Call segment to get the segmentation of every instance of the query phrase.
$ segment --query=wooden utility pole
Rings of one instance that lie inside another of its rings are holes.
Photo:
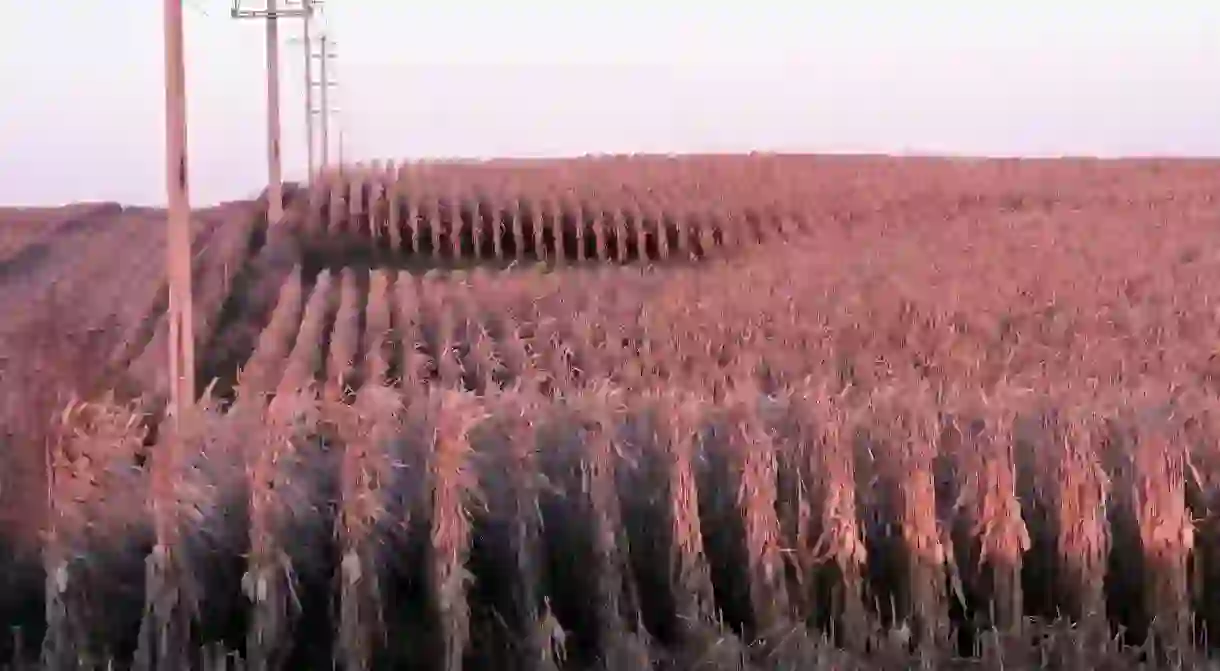
[[[304,69],[305,81],[305,118],[307,141],[308,178],[311,182],[316,174],[315,147],[314,113],[313,90],[314,85],[313,76],[313,55],[311,37],[311,17],[307,15],[304,19],[303,26]],[[305,0],[305,6],[308,12],[312,4],[309,0]]]
[[[303,45],[305,98],[304,104],[308,174],[310,181],[317,176],[319,169],[317,153],[319,143],[315,117],[321,113],[315,104],[315,88],[319,85],[314,76],[314,60],[320,57],[315,52],[315,44],[313,28],[313,20],[314,10],[323,7],[323,0],[302,0],[301,8],[304,12],[302,38],[292,39],[288,42]],[[320,35],[319,43],[325,43],[328,39],[324,33]],[[324,159],[321,165],[325,165]]]
[[[267,0],[266,38],[267,100],[268,145],[269,211],[269,224],[278,224],[283,216],[280,96],[279,71],[279,39],[277,5],[277,0]]]
[[[181,0],[164,0],[164,7],[166,139],[167,232],[166,238],[168,291],[170,398],[170,414],[178,422],[184,409],[193,404],[195,399],[195,372],[191,256],[190,212],[183,32],[183,10]]]
[[[240,0],[234,0],[231,12],[234,19],[260,19],[266,21],[266,67],[268,155],[269,188],[268,193],[269,206],[268,213],[269,223],[274,225],[280,222],[283,216],[281,146],[280,93],[279,76],[279,40],[278,19],[283,18],[308,18],[312,10],[312,0],[304,0],[303,6],[279,8],[277,0],[266,0],[266,8],[262,10],[242,9]]]
[[[331,111],[329,100],[329,90],[334,84],[330,78],[329,61],[335,57],[331,49],[333,43],[327,35],[323,34],[320,38],[320,52],[319,56],[320,64],[320,100],[321,162],[323,167],[329,166],[329,150],[330,146],[329,135],[329,122]]]

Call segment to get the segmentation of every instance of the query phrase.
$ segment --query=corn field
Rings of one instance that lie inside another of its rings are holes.
[[[745,155],[737,157],[611,157],[529,162],[363,164],[328,171],[309,186],[288,190],[287,221],[270,229],[253,206],[196,222],[196,329],[202,400],[175,422],[165,416],[163,237],[144,242],[135,273],[79,306],[48,288],[2,336],[0,559],[8,568],[0,609],[10,634],[0,647],[13,669],[597,669],[1216,668],[1220,604],[1220,185],[1207,162],[982,161]],[[91,234],[114,245],[138,235],[118,225]],[[5,254],[55,238],[21,231]]]

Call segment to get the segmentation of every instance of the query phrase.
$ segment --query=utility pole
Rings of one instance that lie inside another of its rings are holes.
[[[313,55],[311,39],[311,16],[306,16],[303,23],[304,72],[305,80],[305,117],[307,144],[308,179],[312,182],[316,173],[315,148],[313,87]],[[312,6],[311,0],[305,0],[307,12]]]
[[[231,12],[233,19],[260,19],[266,22],[267,117],[268,135],[269,205],[268,218],[271,225],[279,223],[283,216],[280,116],[279,53],[279,41],[278,18],[304,18],[307,22],[312,10],[312,0],[304,0],[301,6],[280,8],[277,0],[266,0],[266,8],[262,10],[250,10],[241,8],[241,0],[234,0]]]
[[[335,55],[332,49],[334,42],[328,35],[324,34],[320,36],[319,70],[320,108],[317,112],[320,118],[321,143],[321,165],[326,168],[330,162],[329,158],[330,142],[329,137],[330,119],[332,111],[329,98],[330,89],[335,86],[329,66]]]
[[[168,291],[170,399],[170,414],[177,424],[183,411],[195,402],[195,368],[191,263],[190,206],[189,193],[183,21],[182,0],[164,0],[164,37],[166,125],[165,129],[166,147],[167,225],[166,250]]]
[[[277,0],[267,0],[266,39],[267,101],[268,128],[269,204],[269,225],[279,224],[283,216],[280,95],[279,74],[279,40],[277,6]]]
[[[292,39],[288,42],[302,45],[304,54],[305,116],[306,142],[309,179],[313,179],[319,172],[318,149],[320,143],[323,147],[322,168],[327,164],[325,131],[322,143],[318,141],[318,124],[315,116],[323,115],[323,125],[329,112],[328,108],[327,93],[324,89],[328,85],[326,59],[335,57],[330,47],[334,45],[323,30],[315,43],[312,22],[313,9],[322,7],[322,0],[301,0],[303,9],[308,13],[303,22],[303,33],[301,39]],[[323,104],[320,111],[315,104],[315,87],[323,87],[321,94]],[[317,81],[314,75],[315,59],[319,59],[322,72],[321,82]],[[321,45],[320,54],[315,52],[315,44]]]

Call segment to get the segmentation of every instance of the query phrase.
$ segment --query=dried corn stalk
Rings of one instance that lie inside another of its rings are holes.
[[[473,539],[470,506],[478,488],[477,476],[470,462],[472,450],[468,438],[471,427],[478,419],[468,397],[460,392],[442,391],[433,396],[433,450],[429,456],[431,525],[431,555],[429,565],[430,582],[442,632],[443,668],[447,671],[460,671],[464,654],[469,643],[470,615],[467,592],[473,577],[466,568]]]
[[[947,576],[955,575],[952,550],[948,536],[937,517],[936,492],[933,476],[933,464],[938,450],[935,424],[936,413],[928,407],[927,391],[917,386],[893,385],[875,393],[871,399],[874,425],[878,428],[880,466],[888,492],[893,498],[904,558],[906,572],[904,590],[908,603],[904,607],[922,634],[918,640],[921,645],[945,645],[949,634],[949,607],[945,588]]]
[[[43,641],[41,662],[45,669],[92,669],[102,664],[107,651],[98,649],[94,628],[105,621],[101,604],[95,604],[83,576],[91,556],[115,550],[103,544],[113,537],[124,538],[138,521],[128,518],[132,511],[142,512],[142,493],[134,462],[146,435],[139,407],[119,404],[111,397],[95,402],[71,401],[54,421],[47,467],[49,526],[44,543],[43,562],[46,573],[45,589],[47,630]]]
[[[258,451],[250,459],[247,466],[250,494],[250,550],[242,583],[243,592],[252,604],[251,623],[247,638],[247,651],[251,668],[258,670],[278,668],[291,646],[292,628],[301,608],[297,593],[297,578],[288,549],[282,542],[294,515],[308,514],[309,506],[317,503],[296,500],[305,492],[294,490],[302,485],[293,481],[298,468],[297,442],[313,439],[318,433],[320,409],[316,395],[311,392],[277,394],[260,425],[246,426],[247,435],[256,436],[254,443]]]
[[[1146,612],[1153,617],[1153,629],[1166,645],[1183,652],[1190,644],[1191,611],[1190,560],[1195,544],[1195,526],[1186,499],[1187,474],[1191,466],[1184,434],[1172,421],[1162,417],[1140,417],[1138,403],[1147,403],[1149,399],[1136,396],[1126,402],[1135,416],[1131,418],[1133,444],[1125,445],[1130,462],[1132,502],[1142,548],[1144,565],[1143,596]]]
[[[826,388],[801,389],[793,400],[802,431],[807,431],[811,449],[806,456],[805,476],[810,482],[810,498],[813,503],[810,522],[818,530],[809,558],[801,563],[807,576],[815,566],[828,564],[839,573],[841,595],[834,599],[840,612],[836,613],[849,643],[858,648],[866,626],[863,587],[866,564],[868,557],[860,524],[856,486],[856,465],[852,429],[845,399],[841,396],[832,396]]]
[[[1020,576],[1024,553],[1031,548],[1031,538],[1023,518],[1017,491],[1013,425],[1015,421],[1013,409],[1019,401],[1013,398],[994,399],[985,395],[975,402],[963,403],[954,429],[959,439],[956,452],[961,488],[954,509],[968,521],[968,536],[977,546],[977,570],[989,572],[991,602],[995,626],[1005,631],[1013,631],[1023,623],[1023,604]]]
[[[340,471],[341,506],[336,531],[342,557],[338,576],[339,612],[337,659],[345,669],[371,669],[377,647],[386,645],[381,586],[378,532],[385,522],[386,506],[383,489],[390,478],[392,466],[385,451],[387,445],[401,430],[403,408],[401,398],[393,389],[375,383],[366,385],[357,393],[353,407],[332,403],[328,407],[332,416],[337,418],[344,451]]]
[[[1065,414],[1063,428],[1056,432],[1057,444],[1049,447],[1058,451],[1054,470],[1053,511],[1057,535],[1058,557],[1062,569],[1060,587],[1069,599],[1072,607],[1071,616],[1079,620],[1089,620],[1101,625],[1105,620],[1104,575],[1110,544],[1107,514],[1110,492],[1110,481],[1102,465],[1097,449],[1096,427],[1084,410]]]
[[[186,668],[190,665],[187,654],[191,644],[191,626],[198,618],[201,592],[183,542],[184,525],[204,523],[204,511],[217,492],[200,486],[197,472],[188,456],[207,454],[220,419],[210,387],[199,402],[186,408],[176,426],[171,417],[161,429],[162,440],[152,458],[152,484],[149,504],[153,517],[157,543],[145,561],[145,606],[135,664],[136,669]]]
[[[657,393],[654,400],[660,435],[658,439],[666,453],[668,484],[667,490],[672,538],[671,577],[679,619],[691,626],[716,621],[715,602],[710,571],[704,552],[704,540],[699,511],[695,444],[699,413],[696,399],[682,397],[671,391]]]

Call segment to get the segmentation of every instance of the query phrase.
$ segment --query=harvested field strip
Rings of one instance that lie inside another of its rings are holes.
[[[168,307],[168,282],[148,282],[139,277],[130,277],[127,285],[107,301],[115,305],[121,305],[130,315],[119,318],[120,323],[130,325],[123,332],[118,352],[114,356],[116,368],[120,370],[132,369],[137,357],[155,356],[159,359],[165,357],[168,325],[165,317]],[[192,234],[205,251],[221,223],[212,219],[203,221]],[[198,253],[192,260],[193,284],[203,289],[206,284],[206,268],[213,267],[213,259],[205,259]],[[144,363],[144,378],[137,381],[138,388],[143,391],[152,389],[157,377],[148,373],[149,364]],[[201,296],[205,302],[193,312],[198,315],[207,309],[207,292],[203,291]],[[149,258],[143,261],[151,265],[164,265],[164,259]],[[196,339],[200,332],[200,324],[195,327]]]
[[[64,208],[54,208],[48,211],[36,209],[16,212],[6,211],[0,213],[5,225],[0,236],[0,280],[8,280],[22,274],[52,253],[58,238],[68,235],[88,225],[89,220],[121,212],[122,207],[115,203],[81,204]]]
[[[200,371],[198,378],[202,384],[210,384],[213,379],[218,381],[217,393],[221,398],[232,399],[237,371],[244,368],[254,351],[261,333],[269,325],[281,287],[290,276],[299,259],[290,245],[280,236],[267,231],[265,221],[255,222],[247,245],[244,265],[231,277],[231,287],[215,319],[215,334],[197,354]],[[312,282],[314,275],[306,274],[305,279]]]
[[[192,264],[195,341],[199,352],[205,352],[215,338],[219,337],[220,315],[223,304],[234,289],[234,282],[247,261],[255,217],[250,207],[232,206],[233,212],[223,210],[212,216],[200,217],[202,222],[191,243],[197,248]],[[138,388],[153,396],[162,397],[169,393],[159,372],[167,353],[168,323],[165,318],[168,296],[166,287],[162,285],[154,308],[144,326],[152,329],[138,357],[130,363],[130,374]],[[200,382],[206,386],[211,380],[205,379]]]

